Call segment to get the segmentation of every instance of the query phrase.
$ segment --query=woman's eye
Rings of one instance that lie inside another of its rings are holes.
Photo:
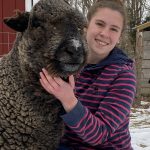
[[[112,28],[111,30],[115,32],[118,32],[118,29]]]
[[[101,27],[104,26],[102,23],[96,23],[96,25],[101,26]]]

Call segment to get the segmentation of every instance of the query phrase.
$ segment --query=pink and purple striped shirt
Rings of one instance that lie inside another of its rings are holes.
[[[65,133],[61,141],[61,145],[65,146],[71,150],[98,150],[102,149],[107,150],[132,150],[130,133],[129,132],[129,122],[130,110],[135,96],[136,86],[136,82],[135,75],[133,67],[133,61],[126,56],[120,49],[114,48],[113,50],[107,58],[98,64],[94,64],[86,65],[77,77],[76,84],[75,92],[78,99],[78,103],[72,111],[61,116],[66,124],[66,128]]]

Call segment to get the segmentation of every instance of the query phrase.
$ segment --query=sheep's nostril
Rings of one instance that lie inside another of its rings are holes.
[[[82,50],[78,48],[74,47],[70,47],[65,50],[68,55],[71,56],[76,57],[80,57],[82,53]]]
[[[71,48],[70,49],[66,49],[67,54],[69,54],[71,56],[75,54],[74,50]]]

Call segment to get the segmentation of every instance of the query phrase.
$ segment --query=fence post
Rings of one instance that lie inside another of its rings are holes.
[[[134,102],[134,106],[139,106],[141,103],[142,94],[141,91],[141,83],[142,79],[141,81],[142,73],[142,68],[143,52],[143,39],[142,32],[140,32],[137,28],[136,35],[136,43],[135,58],[136,72],[137,82],[137,86],[136,97],[136,101]]]

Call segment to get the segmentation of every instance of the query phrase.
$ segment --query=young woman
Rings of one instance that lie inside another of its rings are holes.
[[[88,24],[86,31],[86,35],[89,51],[88,61],[86,66],[82,69],[75,82],[73,76],[69,76],[69,83],[64,82],[61,78],[52,78],[44,68],[40,74],[41,78],[40,81],[43,87],[50,93],[59,99],[67,113],[61,116],[66,126],[65,134],[62,139],[60,145],[59,150],[67,149],[74,150],[98,150],[102,149],[107,150],[132,150],[130,133],[129,130],[129,119],[131,106],[133,102],[135,94],[135,75],[133,69],[133,62],[119,49],[116,46],[125,27],[125,23],[126,21],[123,6],[118,0],[101,0],[94,4],[89,11],[87,16]]]

